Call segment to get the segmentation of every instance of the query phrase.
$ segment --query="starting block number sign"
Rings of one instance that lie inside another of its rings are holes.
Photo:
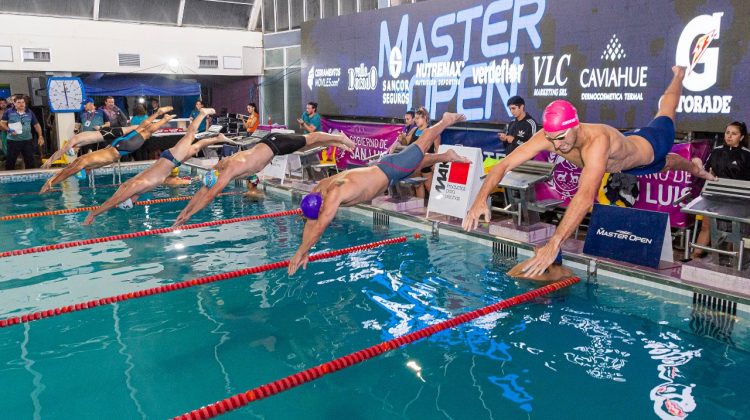
[[[481,176],[483,172],[483,158],[481,149],[477,148],[448,145],[440,145],[438,152],[443,153],[453,149],[458,155],[468,158],[471,163],[436,163],[434,167],[432,183],[428,205],[427,213],[428,217],[430,212],[434,212],[463,219],[476,197],[481,186]]]
[[[660,212],[596,204],[593,211],[583,250],[587,254],[650,267],[658,269],[660,261],[673,262],[669,214]]]

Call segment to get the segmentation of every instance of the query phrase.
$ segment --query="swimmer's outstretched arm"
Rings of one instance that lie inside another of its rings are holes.
[[[589,211],[598,192],[606,169],[608,150],[608,144],[604,142],[596,142],[590,146],[589,152],[582,157],[586,163],[581,173],[578,192],[574,196],[554,234],[546,244],[536,250],[534,257],[522,264],[522,271],[528,276],[541,276],[554,261],[563,243],[576,229]]]
[[[51,156],[47,160],[41,167],[43,169],[47,169],[64,154],[76,147],[93,144],[104,141],[102,134],[98,131],[91,131],[79,133],[74,136]]]
[[[220,194],[230,181],[234,179],[234,176],[225,172],[224,173],[220,172],[216,182],[211,188],[204,192],[202,192],[203,188],[197,193],[195,195],[178,217],[173,226],[179,226],[185,223],[193,215],[205,207],[219,194]]]
[[[485,222],[489,222],[491,215],[486,203],[491,192],[496,189],[498,184],[504,177],[507,173],[527,161],[532,159],[540,152],[545,150],[554,151],[554,149],[546,139],[543,131],[539,131],[527,142],[521,145],[492,168],[483,183],[479,191],[462,224],[464,230],[469,231],[473,230],[477,228],[481,217],[485,216]]]
[[[288,274],[293,276],[300,267],[306,269],[309,256],[308,252],[320,238],[335,216],[341,203],[340,195],[338,189],[334,187],[326,196],[319,213],[318,219],[314,220],[308,219],[305,225],[302,242],[296,253],[290,260],[288,268]]]

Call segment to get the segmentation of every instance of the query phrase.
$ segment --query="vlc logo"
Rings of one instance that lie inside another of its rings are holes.
[[[398,78],[403,70],[403,56],[400,48],[397,46],[392,48],[389,57],[389,72],[392,78]]]
[[[676,48],[676,65],[688,67],[688,72],[683,82],[684,87],[695,92],[705,91],[716,83],[718,71],[719,47],[711,45],[715,39],[719,39],[721,22],[723,12],[718,12],[711,15],[701,15],[694,18],[686,25],[681,34]],[[697,66],[703,64],[702,68]]]

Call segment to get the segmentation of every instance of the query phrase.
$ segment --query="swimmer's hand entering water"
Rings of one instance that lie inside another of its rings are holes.
[[[294,275],[301,265],[302,269],[306,269],[309,257],[309,253],[302,253],[298,252],[290,259],[288,269],[288,275]]]
[[[553,264],[548,267],[542,275],[530,275],[524,272],[522,268],[526,261],[524,261],[513,267],[507,274],[511,277],[534,281],[547,282],[553,282],[563,280],[572,277],[573,273],[570,269],[559,264]]]
[[[554,245],[551,241],[543,246],[536,249],[534,257],[524,262],[515,267],[519,267],[524,274],[524,277],[540,276],[544,274],[546,269],[554,262],[559,252],[559,246]]]

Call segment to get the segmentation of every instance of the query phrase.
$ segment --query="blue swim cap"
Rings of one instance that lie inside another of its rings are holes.
[[[309,219],[315,220],[318,218],[320,210],[323,200],[321,194],[316,192],[317,193],[311,193],[305,196],[301,201],[300,207],[305,217]]]
[[[211,188],[216,184],[218,177],[219,172],[215,170],[210,170],[205,173],[203,177],[203,183],[207,188]]]

